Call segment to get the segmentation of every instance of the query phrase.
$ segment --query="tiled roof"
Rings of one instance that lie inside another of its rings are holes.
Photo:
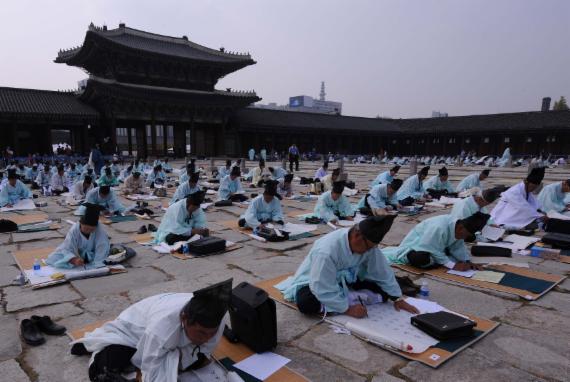
[[[98,118],[99,114],[94,108],[80,101],[74,93],[70,92],[53,91],[30,89],[4,87],[0,87],[0,115],[7,114],[22,114],[42,116],[54,116],[85,117]]]

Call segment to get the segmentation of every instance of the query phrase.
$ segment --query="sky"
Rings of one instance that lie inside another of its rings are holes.
[[[187,35],[191,41],[216,49],[222,46],[231,51],[249,52],[258,63],[222,78],[217,87],[256,91],[264,103],[287,104],[289,96],[304,95],[318,97],[321,80],[326,82],[327,99],[342,102],[344,115],[399,118],[430,117],[433,110],[448,112],[449,116],[539,110],[542,97],[549,96],[554,100],[563,95],[570,98],[570,1],[564,0],[287,0],[2,0],[0,11],[0,86],[46,89],[73,89],[86,74],[80,69],[53,62],[59,50],[81,45],[89,23],[114,29],[122,21],[129,27],[172,36]]]

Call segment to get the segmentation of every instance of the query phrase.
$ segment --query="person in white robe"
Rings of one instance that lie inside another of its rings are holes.
[[[185,378],[184,373],[199,369],[213,362],[210,358],[220,342],[225,326],[224,316],[227,312],[232,293],[232,279],[225,281],[191,293],[168,293],[151,296],[136,303],[126,309],[115,319],[88,333],[82,338],[72,343],[71,353],[75,355],[85,355],[92,353],[89,369],[89,377],[91,381],[126,381],[120,374],[133,365],[141,371],[142,382],[176,382]]]
[[[105,267],[104,260],[109,256],[110,246],[109,238],[103,227],[99,222],[99,215],[101,207],[97,205],[85,203],[85,213],[81,218],[79,223],[75,223],[68,232],[63,243],[56,248],[54,252],[50,254],[46,260],[46,264],[58,268],[69,269],[76,268],[91,269]]]
[[[438,175],[434,175],[423,183],[423,188],[433,197],[434,197],[451,193],[454,193],[454,189],[448,179],[449,174],[446,167],[442,167],[442,168],[438,170]]]
[[[121,182],[125,182],[126,179],[132,174],[133,170],[133,165],[129,165],[129,166],[123,169],[120,174],[118,178],[119,181]],[[140,172],[139,173],[140,175]]]
[[[121,204],[116,195],[114,191],[108,186],[101,186],[92,189],[92,190],[87,192],[86,197],[86,203],[95,204],[101,206],[104,215],[121,214],[125,211],[125,207]],[[78,209],[75,214],[78,215],[83,215],[85,212],[85,208],[82,204]]]
[[[402,186],[398,191],[397,198],[400,204],[404,206],[408,206],[413,204],[418,201],[420,202],[431,198],[427,195],[423,186],[423,182],[427,176],[430,166],[426,166],[421,169],[417,174],[411,176],[405,180]]]
[[[406,303],[394,274],[378,245],[391,226],[395,215],[387,215],[367,218],[353,227],[335,230],[316,241],[295,274],[276,285],[287,301],[295,302],[303,314],[340,313],[361,319],[367,315],[366,305],[392,300],[397,311],[401,309],[414,313],[419,313],[416,308]]]
[[[190,176],[187,182],[181,184],[176,190],[169,204],[171,205],[180,200],[193,193],[202,191],[201,187],[198,185],[199,177],[199,173],[195,173]]]
[[[0,207],[11,207],[19,201],[23,199],[32,199],[32,194],[28,187],[22,182],[18,178],[18,176],[14,170],[10,170],[8,173],[7,182],[4,186],[0,192]]]
[[[570,179],[565,181],[553,183],[544,187],[540,192],[537,199],[539,203],[541,211],[546,213],[553,211],[560,213],[563,213],[569,210],[569,205],[565,201],[566,196],[570,194]]]
[[[244,215],[240,216],[238,223],[239,227],[247,227],[252,228],[255,232],[258,228],[263,227],[268,223],[284,224],[284,219],[279,198],[277,196],[277,181],[267,181],[265,184],[265,188],[263,194],[258,196],[251,201]]]
[[[293,174],[287,174],[279,182],[277,189],[278,194],[282,197],[292,197],[294,194],[294,190],[292,184],[292,183],[294,176]]]
[[[147,186],[153,187],[156,185],[164,185],[166,181],[166,174],[162,171],[162,167],[159,165],[155,167],[154,167],[152,172],[148,175],[146,182]]]
[[[35,182],[38,188],[43,188],[48,187],[50,186],[51,176],[50,166],[47,164],[45,164],[43,170],[40,170],[35,180]]]
[[[491,169],[486,169],[478,173],[471,174],[464,178],[458,185],[455,190],[459,193],[467,191],[471,194],[475,194],[484,188],[484,184],[482,182],[487,179],[490,173]]]
[[[502,187],[493,188],[484,190],[481,195],[473,195],[456,202],[453,206],[450,216],[456,219],[463,219],[469,217],[477,212],[481,212],[485,214],[489,214],[487,206],[491,204],[498,199],[503,189]],[[494,225],[493,219],[489,218],[486,225]]]
[[[71,163],[69,168],[65,173],[67,185],[72,185],[78,180],[81,173],[76,167],[75,163]]]
[[[397,211],[401,207],[398,202],[396,194],[403,182],[399,179],[394,179],[389,183],[382,183],[378,184],[371,189],[369,193],[364,196],[360,201],[357,207],[364,215],[375,215],[373,216],[383,215]]]
[[[55,174],[52,175],[50,183],[51,190],[56,196],[69,191],[67,185],[67,183],[63,166],[60,166]]]
[[[248,152],[248,156],[250,161],[254,161],[255,157],[255,150],[254,148],[250,148]]]
[[[216,177],[216,179],[220,180],[224,178],[225,176],[230,174],[231,170],[232,164],[231,160],[227,160],[225,166],[220,166],[218,169],[218,173]]]
[[[169,246],[179,241],[185,241],[189,239],[194,235],[208,236],[209,232],[204,211],[199,207],[204,199],[204,192],[200,191],[190,195],[169,206],[165,214],[162,219],[157,231],[153,235],[156,243],[166,242]]]
[[[340,169],[339,168],[335,169],[331,172],[332,173],[326,175],[321,178],[320,177],[321,184],[322,182],[323,191],[328,191],[332,190],[333,185],[338,179],[340,175]]]
[[[28,182],[32,182],[32,188],[34,183],[37,177],[38,173],[38,164],[36,163],[34,163],[31,167],[27,169],[25,176],[25,181]]]
[[[218,200],[230,200],[234,195],[243,193],[243,189],[239,178],[241,174],[239,167],[233,167],[230,174],[222,179],[218,190]]]
[[[460,271],[466,271],[475,267],[470,261],[470,253],[466,246],[465,241],[471,242],[475,240],[475,234],[483,228],[489,218],[489,215],[478,212],[465,219],[456,219],[449,215],[436,216],[425,220],[414,227],[405,237],[398,247],[387,247],[382,250],[389,263],[409,265],[420,268],[431,268],[438,265],[442,265],[449,269]]]
[[[329,162],[327,161],[325,161],[321,167],[315,172],[314,179],[320,179],[327,175],[328,165],[329,167]]]
[[[523,182],[509,188],[507,191],[503,192],[499,201],[492,211],[491,215],[495,223],[509,229],[536,229],[539,225],[538,223],[544,219],[544,214],[539,211],[540,205],[532,193],[540,186],[544,177],[545,168],[541,167],[535,167]]]
[[[79,201],[84,200],[86,197],[88,192],[94,188],[93,182],[90,176],[86,175],[84,179],[78,181],[74,184],[72,192],[72,196],[74,200]]]
[[[144,186],[144,181],[139,171],[135,170],[125,179],[124,186],[124,195],[139,194],[143,194],[145,185]]]
[[[251,186],[254,187],[259,187],[263,186],[263,183],[271,178],[271,173],[267,170],[265,165],[265,161],[261,160],[260,159],[259,164],[259,165],[251,170]]]
[[[334,222],[341,219],[346,220],[353,220],[356,210],[354,206],[350,202],[347,197],[342,194],[345,186],[344,182],[335,182],[331,191],[328,191],[319,196],[314,209],[314,215],[326,222]]]
[[[401,167],[399,165],[395,165],[389,170],[381,173],[371,182],[370,187],[371,188],[379,184],[384,184],[391,183]]]

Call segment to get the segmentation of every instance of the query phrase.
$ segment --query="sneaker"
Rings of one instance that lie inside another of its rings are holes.
[[[148,231],[151,232],[155,232],[157,231],[157,227],[153,224],[148,224]]]
[[[137,234],[144,234],[148,232],[147,227],[143,225],[144,226],[141,226],[137,232]]]

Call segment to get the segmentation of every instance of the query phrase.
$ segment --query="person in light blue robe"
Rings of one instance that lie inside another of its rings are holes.
[[[188,181],[189,177],[189,174],[192,174],[196,172],[195,169],[195,160],[191,158],[191,161],[187,164],[186,169],[182,172],[180,173],[179,178],[179,183],[181,184]]]
[[[146,181],[148,187],[149,186],[153,186],[155,183],[163,185],[166,181],[166,174],[162,171],[162,167],[160,165],[155,167],[154,167],[153,171],[149,174]]]
[[[568,210],[568,205],[565,201],[565,197],[570,194],[570,180],[565,180],[567,181],[558,182],[545,186],[540,192],[537,199],[540,206],[540,210],[546,213],[553,211],[560,213],[562,213]]]
[[[110,214],[121,213],[121,214],[125,211],[125,207],[121,204],[113,190],[111,190],[110,186],[100,186],[89,191],[86,196],[86,203],[95,204],[101,206],[103,211]],[[85,208],[82,204],[78,209],[75,214],[78,215],[85,215]]]
[[[220,166],[218,169],[218,173],[216,177],[216,179],[220,180],[224,178],[225,176],[229,175],[231,171],[231,167],[232,163],[231,160],[227,160],[225,166]]]
[[[50,168],[48,164],[44,165],[44,169],[39,171],[37,176],[35,180],[36,185],[40,188],[43,187],[49,187],[51,180],[51,173]]]
[[[121,170],[119,164],[117,163],[119,162],[114,160],[112,164],[109,167],[113,176],[118,177],[120,174]]]
[[[66,179],[68,185],[74,184],[79,178],[81,173],[76,167],[76,165],[72,163],[69,168],[65,173]]]
[[[274,286],[282,292],[285,300],[295,302],[303,314],[334,313],[342,313],[359,318],[366,317],[367,310],[361,303],[362,297],[353,298],[353,292],[349,290],[369,290],[364,296],[367,304],[375,303],[389,299],[394,301],[395,308],[417,313],[419,312],[403,300],[402,293],[394,274],[378,245],[391,226],[394,216],[370,217],[351,228],[339,229],[329,233],[315,242],[308,254],[293,276]]]
[[[504,152],[501,158],[497,161],[497,165],[500,167],[506,167],[509,163],[511,159],[511,157],[510,148],[507,147],[504,151]]]
[[[136,170],[142,174],[144,174],[145,167],[144,163],[143,163],[138,159],[137,158],[134,162],[133,167],[133,171]]]
[[[475,195],[462,199],[454,204],[452,210],[449,215],[456,219],[463,219],[473,215],[477,212],[480,212],[485,214],[489,214],[487,207],[489,205],[499,198],[503,188],[501,187],[497,187],[495,188],[487,189],[482,192],[482,195]],[[494,224],[492,218],[488,218],[487,225],[491,225]]]
[[[250,148],[250,150],[248,152],[249,160],[252,161],[255,159],[255,150],[254,148]]]
[[[94,218],[90,217],[90,213],[86,212],[79,223],[75,223],[68,232],[63,243],[56,248],[54,252],[50,254],[46,260],[46,264],[56,268],[69,269],[77,268],[84,269],[91,269],[100,268],[105,266],[104,261],[108,256],[110,251],[110,244],[108,236],[101,223],[93,222]],[[98,221],[99,209],[95,209],[94,213]]]
[[[16,171],[17,176],[18,174],[19,179],[24,180],[27,172],[28,170],[28,168],[24,166],[25,165],[20,163],[17,168]]]
[[[384,214],[393,210],[398,210],[400,206],[396,196],[398,189],[402,186],[402,181],[399,179],[395,179],[390,183],[382,183],[375,186],[371,189],[369,194],[365,195],[360,201],[358,205],[358,209],[364,209],[369,208],[371,213],[374,215]]]
[[[26,170],[25,179],[26,181],[35,182],[36,179],[38,174],[38,166],[35,162],[31,167]]]
[[[103,173],[97,181],[98,186],[110,186],[114,187],[119,185],[119,181],[118,180],[112,172],[112,169],[109,167],[103,169]]]
[[[260,159],[264,161],[268,160],[267,159],[266,154],[266,149],[264,148],[263,147],[260,151]]]
[[[471,174],[466,177],[460,182],[456,188],[456,192],[461,192],[472,189],[476,187],[482,189],[483,187],[482,182],[489,176],[490,170],[486,169],[478,173]]]
[[[278,181],[284,178],[288,173],[284,168],[280,167],[269,167],[268,169],[271,174],[271,178]]]
[[[97,176],[94,171],[94,169],[86,165],[83,169],[79,178],[79,180],[84,180],[85,176],[87,176],[91,177],[92,180],[96,180]]]
[[[237,193],[242,193],[243,189],[239,178],[241,173],[239,167],[233,167],[231,173],[220,181],[220,185],[218,191],[218,200],[227,200],[233,195]]]
[[[267,223],[274,222],[278,224],[284,224],[284,219],[280,202],[277,196],[277,181],[268,181],[265,185],[264,193],[253,199],[249,205],[244,215],[240,216],[239,225],[241,227],[248,227],[254,229],[254,231],[259,227]]]
[[[433,176],[423,183],[423,188],[427,191],[433,190],[437,192],[449,193],[453,193],[454,189],[448,179],[448,170],[444,167],[438,170],[438,175]]]
[[[133,170],[133,166],[131,165],[129,165],[129,166],[122,170],[118,179],[121,182],[125,182],[126,179],[132,174]],[[139,173],[140,175],[140,172]]]
[[[458,220],[450,215],[444,215],[428,218],[414,227],[405,237],[399,246],[383,248],[383,253],[391,264],[408,264],[420,268],[429,268],[439,264],[448,268],[463,271],[471,268],[469,251],[465,244],[465,240],[471,241],[475,240],[475,233],[483,228],[489,218],[489,215],[478,212],[465,219]]]
[[[420,170],[417,174],[411,176],[405,180],[401,188],[398,190],[397,197],[401,205],[410,205],[414,203],[414,201],[421,200],[425,195],[425,190],[423,186],[423,182],[427,175],[430,167],[426,166]]]
[[[171,245],[178,241],[184,241],[196,234],[206,236],[208,235],[206,216],[200,205],[204,199],[204,192],[197,192],[169,206],[163,217],[156,233],[154,233],[154,238],[156,243],[165,242]]]
[[[328,191],[320,195],[316,204],[314,211],[314,215],[326,222],[338,221],[339,219],[352,220],[356,211],[355,207],[351,204],[346,196],[342,195],[344,188],[344,182],[335,182],[331,191]]]
[[[173,169],[170,163],[168,158],[165,158],[162,163],[162,168],[166,173],[170,173],[174,170]]]
[[[202,191],[202,190],[198,184],[199,178],[199,173],[194,173],[187,182],[180,185],[176,190],[174,194],[172,199],[169,204],[171,205],[191,194]]]
[[[15,171],[11,170],[8,173],[8,181],[5,185],[0,192],[0,207],[10,207],[17,203],[20,199],[28,199],[32,198],[32,193],[24,183],[19,180],[17,175]]]
[[[379,184],[386,184],[391,183],[394,178],[398,172],[400,168],[399,164],[394,166],[389,170],[381,173],[374,179],[370,185],[370,189],[371,188]]]

